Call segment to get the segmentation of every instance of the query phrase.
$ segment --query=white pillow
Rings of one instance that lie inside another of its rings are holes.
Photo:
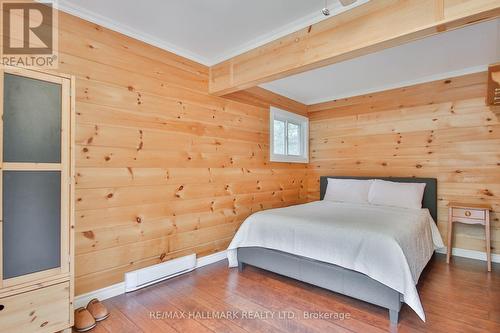
[[[339,179],[328,178],[328,184],[324,198],[324,200],[331,201],[339,202],[356,203],[361,203],[368,204],[368,196],[372,182],[372,180]]]
[[[424,183],[401,183],[379,180],[374,180],[369,192],[369,203],[377,205],[392,206],[405,208],[418,209],[422,209],[422,202],[424,191],[426,184]]]

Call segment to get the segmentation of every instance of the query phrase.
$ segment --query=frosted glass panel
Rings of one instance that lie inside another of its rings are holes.
[[[61,85],[10,74],[5,74],[4,83],[4,111],[3,158],[4,162],[61,163],[61,111],[62,107],[61,90]]]
[[[59,171],[3,171],[3,277],[7,279],[53,268],[60,267],[61,209],[61,176]]]

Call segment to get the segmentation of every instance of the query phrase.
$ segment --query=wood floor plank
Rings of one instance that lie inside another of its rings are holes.
[[[278,313],[285,311],[284,315],[289,315],[294,317],[290,319],[300,325],[302,330],[308,330],[324,332],[351,332],[335,323],[320,319],[313,318],[302,320],[305,316],[305,312],[311,313],[321,311],[319,308],[308,307],[298,301],[286,293],[281,293],[277,292],[271,288],[262,288],[261,286],[266,284],[255,282],[247,278],[245,274],[238,274],[238,285],[232,286],[232,291],[243,297],[251,300],[256,303],[266,307],[274,313]],[[221,274],[216,274],[210,273],[210,283],[214,283],[221,286],[225,285],[229,287],[227,274],[228,270],[221,270]],[[282,304],[286,304],[285,308]],[[229,274],[234,274],[234,271]]]
[[[193,333],[204,332],[247,333],[251,332],[268,333],[309,332],[313,333],[336,332],[354,332],[371,333],[392,332],[473,333],[500,332],[500,265],[494,263],[492,273],[487,273],[484,262],[456,257],[448,266],[443,255],[434,255],[421,277],[418,288],[427,319],[424,323],[406,304],[402,307],[398,327],[389,325],[387,310],[352,298],[253,267],[248,267],[242,272],[227,268],[227,262],[223,261],[201,268],[189,273],[129,294],[119,296],[103,302],[111,309],[111,317],[98,325],[94,332],[102,333],[125,332],[140,332]],[[307,312],[346,313],[350,315],[349,319],[340,320],[331,318],[315,319],[305,319],[302,315]],[[296,314],[294,318],[241,318],[242,313],[275,313],[286,311]],[[151,318],[151,312],[195,314],[196,318]],[[240,315],[217,319],[206,314],[223,312]]]
[[[228,312],[233,312],[239,314],[249,309],[243,306],[239,307],[235,303],[227,299],[231,295],[228,293],[221,293],[220,295],[216,296],[198,286],[193,275],[171,280],[169,285],[185,295],[185,297],[190,297],[195,299],[200,303],[211,306],[213,311]],[[249,320],[240,316],[233,316],[232,321],[249,332],[260,332],[264,333],[279,332],[286,332],[275,327],[269,319],[263,319],[258,321],[254,320]]]
[[[208,280],[196,284],[201,290],[205,291],[215,297],[224,299],[227,303],[243,312],[251,314],[265,314],[273,311],[265,305],[260,304],[235,292],[230,284],[236,281],[230,279],[227,284],[223,284],[222,286],[213,279],[211,275]],[[273,332],[313,332],[311,329],[295,321],[288,318],[277,318],[277,316],[270,318],[266,316],[262,316],[263,318],[267,318],[267,320],[274,328]],[[248,319],[258,323],[261,319]],[[286,311],[286,306],[284,306],[282,310]]]
[[[312,286],[305,283],[290,284],[289,281],[281,279],[279,275],[273,274],[266,274],[255,268],[250,267],[242,273],[244,277],[271,288],[275,291],[274,295],[281,300],[296,304],[306,311],[319,312],[327,310],[338,313],[348,313],[350,318],[349,320],[330,319],[330,321],[349,330],[357,332],[361,331],[380,332],[386,332],[389,327],[389,324],[383,315],[372,315],[366,312],[360,311],[354,306],[347,305],[341,302],[336,301],[337,297],[332,298],[330,295],[315,297],[310,297]]]
[[[112,333],[116,332],[125,333],[139,333],[144,332],[124,315],[120,310],[113,305],[113,302],[107,302],[106,305],[111,314],[107,319],[103,321],[98,323],[98,326],[104,327],[108,332]]]
[[[109,301],[110,302],[131,321],[144,332],[172,333],[176,333],[177,331],[165,322],[161,320],[151,320],[151,315],[150,311],[137,301],[134,295],[127,294],[117,297]]]
[[[198,322],[181,316],[181,309],[180,309],[169,302],[167,298],[160,295],[155,291],[156,285],[139,291],[130,295],[136,295],[138,301],[150,311],[161,313],[161,316],[156,319],[151,320],[162,320],[175,329],[176,331],[181,333],[188,332],[213,333],[209,328]],[[173,316],[167,317],[162,314],[176,314]]]
[[[228,333],[246,333],[248,332],[233,322],[225,318],[214,318],[211,306],[203,303],[194,298],[189,295],[182,294],[176,291],[175,288],[169,287],[169,285],[164,284],[155,289],[156,293],[168,298],[171,303],[176,306],[184,312],[194,314],[195,320],[200,322],[215,332]]]
[[[106,328],[101,325],[97,324],[96,328],[95,326],[91,331],[88,332],[95,333],[112,333],[106,329]],[[74,328],[72,331],[73,333],[77,333],[77,332]]]
[[[272,309],[266,304],[259,303],[240,294],[233,290],[238,284],[238,272],[234,270],[229,271],[230,276],[225,284],[220,280],[216,279],[216,273],[223,274],[229,273],[227,269],[220,269],[220,263],[212,266],[201,271],[204,273],[195,272],[195,276],[203,274],[208,270],[215,269],[209,276],[200,278],[195,283],[196,287],[210,294],[215,297],[224,299],[224,301],[246,313],[259,314],[272,313]],[[268,322],[275,326],[275,331],[292,332],[318,332],[290,318],[278,318],[278,314],[272,318],[267,317]],[[284,305],[281,311],[286,311],[288,306]],[[258,322],[261,320],[248,319]]]

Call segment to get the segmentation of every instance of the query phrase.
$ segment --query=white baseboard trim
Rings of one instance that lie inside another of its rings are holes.
[[[120,283],[116,284],[97,290],[77,296],[75,299],[74,304],[75,309],[81,307],[85,307],[89,301],[95,298],[102,300],[108,299],[125,293],[125,282]]]
[[[104,288],[80,295],[76,297],[74,303],[75,309],[86,306],[90,300],[96,298],[102,301],[113,297],[121,295],[125,293],[125,283],[121,282]],[[209,255],[203,257],[197,258],[196,268],[198,268],[224,260],[227,258],[227,253],[224,249],[224,251],[219,252]]]
[[[484,252],[472,250],[463,249],[459,248],[452,248],[452,256],[456,256],[461,257],[473,259],[484,261],[486,261],[486,253]],[[500,263],[500,255],[498,254],[493,254],[492,252],[491,258],[492,262],[499,263]],[[447,249],[446,247],[441,249],[436,250],[437,253],[447,254]]]
[[[213,254],[198,258],[197,261],[196,268],[199,268],[220,261],[225,260],[227,257],[227,252],[225,249],[224,251],[218,252]]]

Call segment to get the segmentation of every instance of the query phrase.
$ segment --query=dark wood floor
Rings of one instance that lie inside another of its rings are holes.
[[[419,291],[428,321],[424,324],[406,304],[402,307],[399,326],[390,328],[387,311],[381,308],[255,268],[247,267],[242,274],[235,269],[228,269],[225,261],[210,265],[183,276],[128,294],[113,298],[104,302],[111,310],[111,317],[99,324],[92,332],[114,333],[139,332],[285,332],[385,332],[389,331],[408,332],[500,332],[500,266],[495,265],[492,273],[487,273],[485,263],[457,257],[450,266],[446,265],[444,256],[438,254],[431,261],[422,276],[419,285]],[[333,318],[303,319],[303,313],[330,313]],[[230,319],[215,319],[209,316],[214,311],[236,311],[232,316],[225,314]],[[187,316],[191,312],[197,319],[180,318],[183,314]],[[295,318],[277,318],[285,314],[293,314]],[[262,316],[261,320],[251,319],[249,315]],[[334,314],[345,316],[342,321]],[[242,318],[245,313],[248,318]]]

